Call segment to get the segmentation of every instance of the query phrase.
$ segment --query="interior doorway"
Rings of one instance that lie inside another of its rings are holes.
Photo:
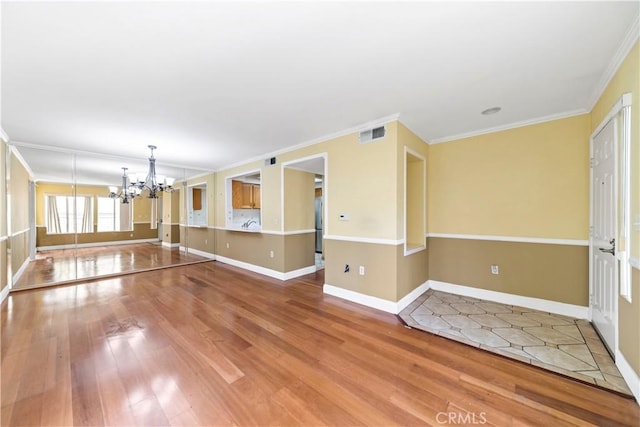
[[[312,225],[314,234],[313,257],[314,257],[316,270],[324,269],[326,255],[324,245],[324,236],[328,234],[326,217],[327,213],[327,153],[323,153],[288,162],[283,164],[283,168],[292,169],[299,171],[308,173],[313,175],[313,184],[309,186],[307,190],[311,196],[309,200],[313,200],[313,207],[307,211],[312,215],[307,223]],[[285,224],[284,204],[283,206],[283,228]]]

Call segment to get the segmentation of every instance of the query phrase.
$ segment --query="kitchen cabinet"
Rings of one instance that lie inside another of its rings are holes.
[[[232,205],[234,209],[259,209],[261,206],[260,189],[260,185],[258,184],[245,183],[237,180],[232,180]]]

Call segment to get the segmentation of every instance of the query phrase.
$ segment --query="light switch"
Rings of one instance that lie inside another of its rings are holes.
[[[350,217],[348,213],[340,213],[339,216],[339,220],[342,221],[349,221]]]

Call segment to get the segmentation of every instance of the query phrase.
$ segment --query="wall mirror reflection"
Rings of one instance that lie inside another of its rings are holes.
[[[207,190],[206,183],[199,183],[194,185],[189,185],[187,188],[187,217],[188,225],[193,226],[208,226],[207,205]]]
[[[24,237],[15,246],[20,254],[14,261],[12,288],[21,289],[68,282],[80,279],[104,277],[207,260],[200,256],[188,253],[178,242],[186,239],[187,229],[179,227],[179,211],[181,184],[191,174],[195,175],[203,172],[155,163],[155,158],[130,159],[71,152],[54,151],[19,144],[12,147],[15,159],[11,164],[13,194],[24,194],[10,209],[16,218],[24,218]]]
[[[240,175],[234,176],[227,178],[226,187],[226,227],[232,229],[236,229],[248,231],[259,231],[262,229],[261,190],[261,174],[260,170],[256,170]]]

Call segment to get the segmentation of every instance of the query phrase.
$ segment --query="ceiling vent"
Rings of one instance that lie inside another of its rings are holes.
[[[385,126],[382,126],[374,128],[359,132],[359,143],[363,144],[372,142],[384,138],[386,134],[386,130]]]

